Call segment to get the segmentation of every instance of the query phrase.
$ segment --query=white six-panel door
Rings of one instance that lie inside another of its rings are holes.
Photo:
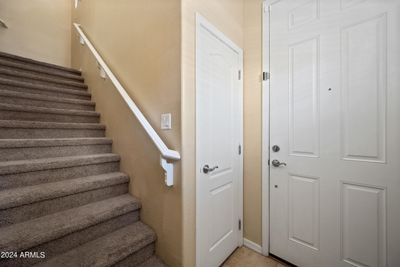
[[[242,142],[242,81],[240,72],[242,68],[242,51],[219,31],[198,14],[196,32],[196,158],[197,193],[196,200],[196,261],[198,267],[211,267],[218,266],[242,243],[242,232],[239,228],[239,221],[242,217],[242,156],[240,147]]]
[[[284,164],[279,167],[270,166],[270,252],[299,266],[312,267],[370,267],[400,266],[400,0],[280,0],[272,4],[270,10],[270,63],[271,69],[270,92],[270,146],[280,146],[278,153],[271,150],[271,161],[275,159]]]

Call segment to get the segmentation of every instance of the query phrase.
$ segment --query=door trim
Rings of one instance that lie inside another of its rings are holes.
[[[270,79],[262,82],[262,255],[269,256],[270,230],[270,193],[269,195],[270,187],[270,168],[268,162],[270,158],[270,148],[269,150],[270,142]],[[264,0],[262,7],[262,71],[270,73],[270,36],[269,19],[270,21],[269,7],[275,0]]]
[[[238,232],[238,247],[243,245],[243,153],[244,149],[243,142],[243,76],[244,78],[243,69],[243,50],[213,25],[204,17],[200,13],[196,12],[196,46],[195,50],[196,58],[198,57],[197,42],[199,38],[199,27],[206,28],[211,33],[221,40],[239,55],[239,71],[241,72],[239,84],[239,96],[240,102],[239,107],[240,119],[239,117],[240,130],[239,139],[241,147],[241,153],[239,163],[239,169],[238,194],[239,202],[238,209],[239,219],[241,222],[241,228]],[[198,161],[197,150],[198,139],[199,135],[198,128],[196,127],[196,177],[196,226],[198,223],[199,214],[197,206],[199,193],[198,181],[200,177],[199,172],[200,166]],[[196,227],[196,266],[199,266],[199,259],[198,232]],[[196,96],[196,125],[197,127],[197,116],[198,112],[197,95]],[[198,71],[197,62],[195,62],[195,74],[197,78]],[[196,77],[196,89],[199,88],[199,82]]]

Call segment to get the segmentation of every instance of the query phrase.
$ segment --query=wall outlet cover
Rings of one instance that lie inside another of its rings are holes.
[[[161,114],[161,129],[164,130],[168,130],[172,129],[172,117],[171,113],[164,113],[166,114]]]

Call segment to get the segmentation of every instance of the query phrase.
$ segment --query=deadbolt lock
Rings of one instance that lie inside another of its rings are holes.
[[[278,145],[274,145],[272,148],[272,151],[275,152],[279,152],[280,151],[280,147]]]

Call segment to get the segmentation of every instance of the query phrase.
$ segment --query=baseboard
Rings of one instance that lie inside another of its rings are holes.
[[[243,240],[243,245],[248,248],[253,250],[258,253],[262,254],[262,247],[254,242],[249,240],[245,238]]]

